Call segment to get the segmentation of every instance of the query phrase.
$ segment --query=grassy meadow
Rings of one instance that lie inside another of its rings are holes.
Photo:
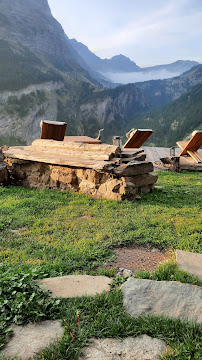
[[[0,273],[1,277],[0,318],[0,347],[6,342],[10,333],[9,326],[12,322],[19,324],[38,320],[59,318],[64,320],[65,334],[61,342],[51,347],[39,355],[39,359],[78,359],[81,350],[91,337],[113,337],[136,336],[144,333],[164,339],[174,350],[165,359],[201,359],[201,326],[193,324],[154,316],[132,319],[124,311],[119,283],[124,280],[116,279],[110,292],[94,298],[70,299],[53,299],[32,280],[43,277],[82,273],[115,276],[114,271],[101,268],[104,262],[113,259],[113,247],[134,244],[144,246],[152,245],[161,249],[179,249],[201,253],[201,222],[202,174],[195,172],[172,173],[160,172],[156,190],[151,194],[144,194],[141,201],[123,202],[94,199],[80,194],[50,190],[33,190],[16,187],[0,187]],[[174,280],[201,285],[200,281],[177,269],[176,263],[162,265],[153,273],[146,272],[136,274],[140,277],[161,280]],[[80,315],[80,332],[77,331],[78,311]],[[72,340],[70,327],[76,336]]]

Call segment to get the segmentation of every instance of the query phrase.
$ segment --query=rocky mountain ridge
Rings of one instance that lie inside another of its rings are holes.
[[[68,43],[72,46],[83,62],[83,66],[88,70],[89,68],[95,72],[100,73],[106,73],[106,78],[108,73],[119,73],[146,72],[151,72],[155,71],[156,72],[164,70],[173,73],[178,73],[180,74],[190,69],[194,66],[198,65],[199,63],[195,61],[185,60],[179,60],[174,62],[170,64],[160,65],[149,67],[142,68],[132,61],[127,57],[121,54],[114,56],[110,59],[102,59],[89,50],[88,47],[75,39],[67,39]]]

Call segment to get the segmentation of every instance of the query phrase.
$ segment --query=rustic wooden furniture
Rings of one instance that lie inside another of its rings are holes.
[[[41,139],[50,139],[54,140],[63,141],[64,139],[65,134],[67,125],[65,122],[61,122],[44,120],[44,121],[41,122]]]
[[[177,144],[180,148],[182,150],[180,154],[180,156],[188,155],[197,163],[202,163],[202,158],[198,152],[199,149],[202,145],[202,131],[194,131],[190,140],[188,141],[183,141],[177,142]]]
[[[125,144],[123,146],[124,150],[126,148],[140,148],[144,143],[151,135],[153,132],[153,130],[149,129],[133,129],[128,133],[129,135],[129,137]]]

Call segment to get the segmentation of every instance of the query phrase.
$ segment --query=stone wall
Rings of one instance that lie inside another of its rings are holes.
[[[127,200],[139,199],[142,192],[150,193],[154,188],[154,184],[157,180],[158,176],[154,174],[150,174],[149,171],[152,171],[153,167],[152,163],[147,163],[144,167],[143,173],[136,173],[135,175],[125,176],[116,175],[108,172],[100,172],[94,169],[78,168],[67,166],[61,166],[38,162],[9,158],[7,156],[6,160],[10,177],[11,184],[18,185],[29,188],[48,189],[70,190],[86,194],[95,197],[116,200],[120,200],[129,199]],[[139,172],[143,172],[141,168]]]

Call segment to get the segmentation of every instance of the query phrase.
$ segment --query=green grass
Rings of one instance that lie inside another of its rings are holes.
[[[15,187],[0,187],[0,273],[1,277],[0,284],[0,341],[3,346],[9,335],[8,326],[13,322],[24,323],[46,319],[63,318],[66,331],[61,342],[44,351],[44,359],[78,359],[81,350],[91,337],[116,337],[135,336],[143,333],[163,339],[174,349],[172,355],[168,355],[167,359],[201,359],[201,326],[162,317],[145,317],[134,320],[126,314],[123,308],[121,292],[114,286],[109,294],[104,294],[95,298],[69,299],[58,300],[50,298],[49,294],[43,292],[33,280],[40,277],[54,276],[75,273],[101,274],[100,266],[113,255],[112,249],[121,244],[153,245],[165,249],[180,249],[201,252],[201,183],[202,175],[198,173],[175,173],[161,172],[157,186],[162,186],[150,194],[144,195],[140,202],[97,200],[79,194],[45,190],[31,190]],[[193,283],[201,286],[201,282],[178,270],[175,264],[170,263],[156,270],[153,274],[147,272],[137,274],[142,278],[150,278],[156,280],[170,280]],[[77,335],[77,311],[79,311],[81,330]],[[70,333],[70,328],[74,330],[75,336],[73,342]]]
[[[30,190],[17,187],[0,188],[0,215],[1,245],[0,254],[2,263],[10,265],[34,267],[39,266],[52,275],[56,272],[68,274],[74,271],[90,271],[100,264],[111,255],[111,249],[115,246],[122,244],[152,245],[162,248],[180,249],[197,252],[201,252],[201,181],[202,175],[198,173],[161,173],[158,185],[163,187],[155,190],[152,194],[144,195],[142,200],[138,202],[99,200],[73,193],[67,193],[48,190]]]

